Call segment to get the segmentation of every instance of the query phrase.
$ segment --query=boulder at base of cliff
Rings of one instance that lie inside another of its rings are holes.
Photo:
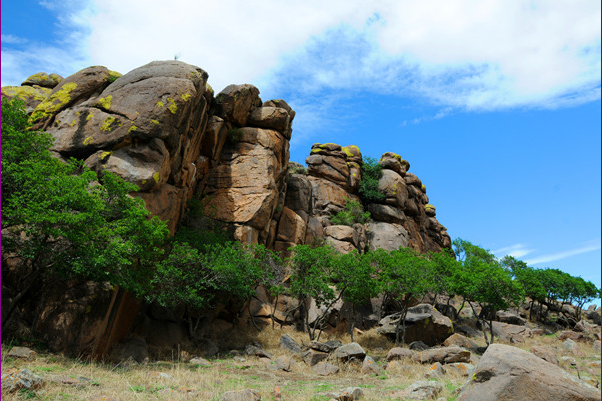
[[[433,346],[442,342],[448,337],[453,334],[453,328],[451,320],[436,310],[432,305],[426,304],[422,304],[409,308],[405,320],[406,329],[405,340],[407,344],[414,341],[422,341],[428,345]],[[396,334],[396,326],[401,314],[399,313],[387,316],[380,321],[377,329],[377,333],[386,335],[394,339]]]
[[[499,344],[494,344],[489,346],[479,362],[471,379],[464,387],[457,401],[492,401],[496,400],[515,401],[529,400],[534,401],[564,400],[569,401],[573,400],[588,401],[600,400],[601,395],[599,390],[573,376],[557,366],[547,362],[533,354],[511,346]]]

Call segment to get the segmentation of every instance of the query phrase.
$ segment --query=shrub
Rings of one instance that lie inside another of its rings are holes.
[[[337,215],[331,217],[331,222],[336,225],[344,225],[351,226],[356,223],[364,224],[369,221],[370,216],[370,212],[365,212],[363,206],[358,202],[347,199],[344,209],[336,214]]]
[[[364,205],[371,203],[380,202],[384,200],[385,196],[378,188],[379,181],[382,175],[382,168],[374,158],[369,157],[365,157],[364,162],[361,168],[362,176],[360,183],[359,194]]]

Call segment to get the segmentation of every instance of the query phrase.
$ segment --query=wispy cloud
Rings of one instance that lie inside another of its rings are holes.
[[[568,257],[586,253],[601,250],[600,242],[598,239],[597,243],[593,243],[573,249],[544,255],[525,260],[526,264],[534,264],[545,263],[560,260]]]
[[[529,249],[526,245],[522,244],[515,244],[510,246],[504,247],[491,252],[498,257],[502,257],[507,255],[512,256],[516,258],[520,258],[531,253],[535,251],[534,249]]]
[[[23,44],[28,42],[28,40],[14,35],[8,34],[1,34],[1,39],[2,43],[7,44]]]

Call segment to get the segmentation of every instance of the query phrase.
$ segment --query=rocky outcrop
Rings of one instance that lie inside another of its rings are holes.
[[[140,188],[134,195],[144,200],[147,210],[167,222],[172,235],[179,229],[191,200],[198,200],[205,218],[221,222],[236,241],[258,243],[285,253],[293,245],[327,243],[340,252],[361,251],[378,248],[393,249],[408,246],[423,252],[449,248],[451,243],[444,227],[438,223],[422,182],[409,171],[410,164],[394,153],[384,153],[379,162],[383,170],[378,186],[384,197],[382,201],[365,205],[372,217],[369,223],[362,221],[351,225],[333,224],[332,218],[350,202],[360,202],[359,191],[364,160],[358,147],[328,143],[312,145],[306,171],[301,165],[289,171],[289,144],[295,112],[283,99],[262,101],[259,89],[251,85],[230,85],[216,95],[207,82],[208,74],[200,68],[176,60],[152,62],[122,75],[101,66],[88,67],[68,77],[42,73],[30,77],[19,87],[2,87],[2,98],[18,97],[24,100],[34,128],[47,131],[56,139],[52,150],[60,159],[79,158],[100,176],[109,171]],[[140,303],[121,293],[104,291],[95,304],[82,295],[77,297],[76,307],[60,304],[60,297],[48,296],[51,301],[33,308],[40,311],[33,330],[46,333],[51,349],[78,353],[98,348],[104,353],[127,334]],[[254,299],[248,314],[254,318],[289,323],[291,306],[280,301],[273,313],[270,299]],[[378,319],[373,309],[366,314],[374,325]],[[149,336],[145,339],[151,347],[153,342]],[[100,341],[101,337],[111,339],[108,343]],[[88,305],[95,313],[89,315]]]

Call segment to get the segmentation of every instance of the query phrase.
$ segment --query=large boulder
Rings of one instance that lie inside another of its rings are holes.
[[[526,400],[535,401],[564,400],[569,401],[599,401],[601,396],[600,390],[580,380],[559,367],[544,360],[530,353],[511,346],[499,344],[491,344],[476,366],[475,372],[463,388],[457,401],[492,401],[496,400],[515,401],[522,401]]]
[[[453,333],[453,326],[451,320],[437,311],[432,305],[426,304],[421,304],[416,306],[409,308],[405,319],[406,329],[405,339],[407,343],[415,341],[422,341],[428,345],[433,346],[441,343]],[[394,340],[395,336],[397,323],[400,318],[400,313],[387,316],[380,321],[377,330],[378,333],[386,335]]]
[[[407,230],[401,225],[382,222],[372,222],[368,225],[367,234],[368,245],[370,250],[382,249],[390,251],[399,249],[401,247],[407,247],[409,243]]]
[[[259,97],[259,91],[255,86],[247,84],[237,85],[232,84],[226,87],[216,96],[215,100],[216,114],[225,120],[230,122],[235,125],[240,127],[245,126],[252,110],[253,110],[261,105],[261,100]]]

